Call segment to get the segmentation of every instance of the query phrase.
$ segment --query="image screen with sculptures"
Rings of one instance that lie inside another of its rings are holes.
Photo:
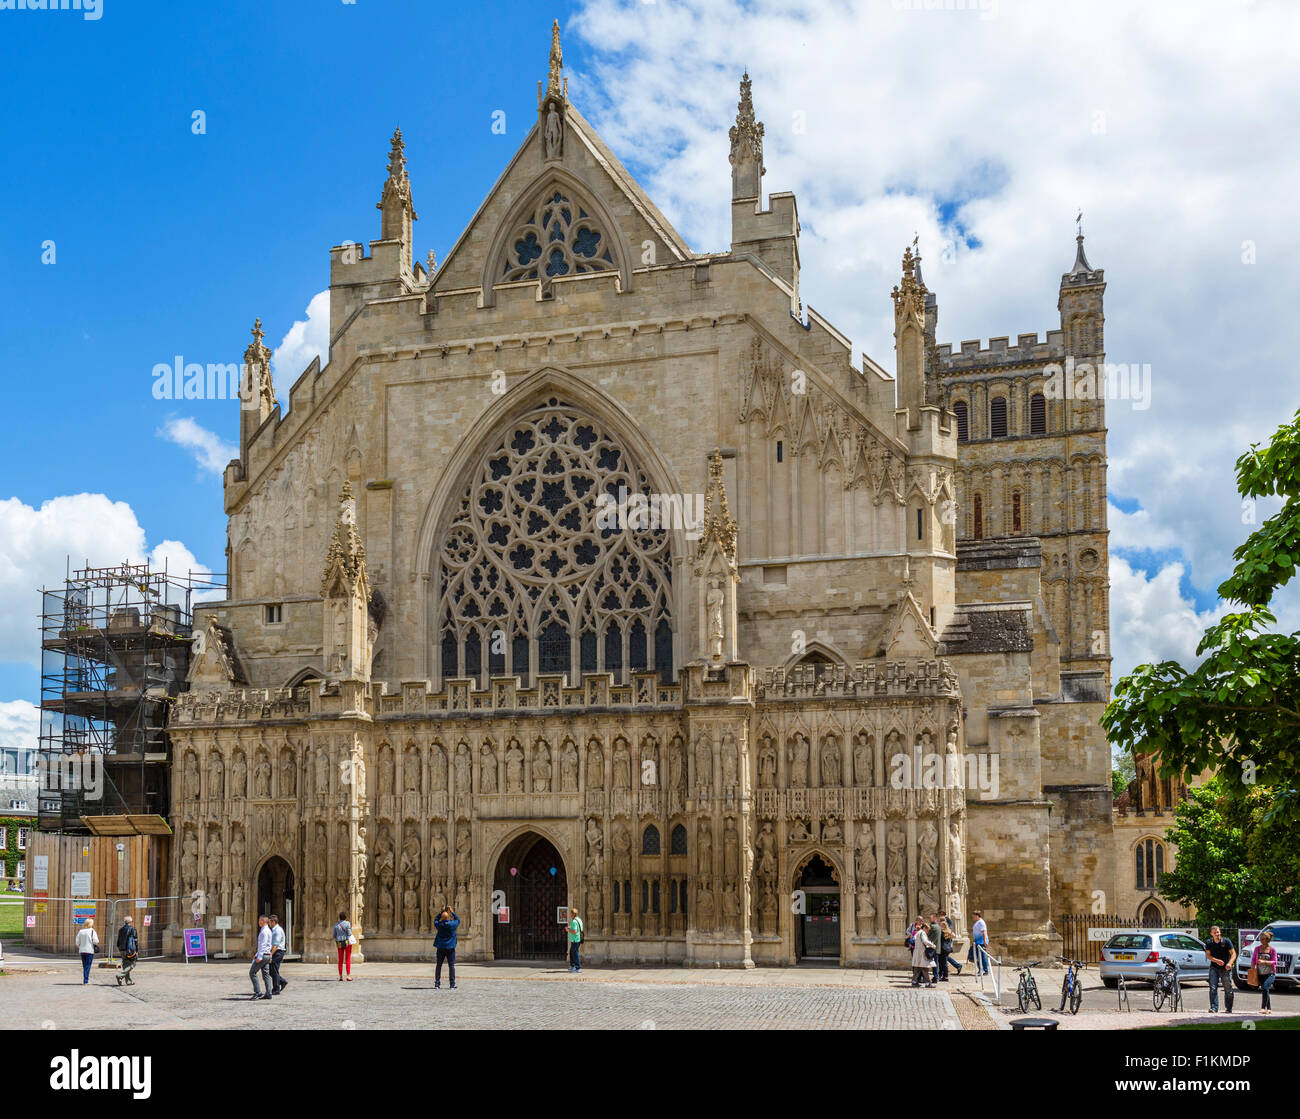
[[[584,962],[676,962],[704,966],[789,965],[814,952],[850,966],[908,966],[905,932],[915,916],[943,909],[962,935],[979,907],[1008,959],[1041,959],[1060,947],[1051,920],[1113,887],[1109,752],[1096,721],[1109,694],[1104,400],[1043,399],[1044,366],[1068,355],[1099,357],[1103,277],[1078,251],[1057,292],[1061,326],[1015,347],[937,344],[938,296],[923,283],[919,245],[908,246],[892,296],[896,347],[892,378],[799,300],[799,223],[792,194],[763,194],[763,131],[746,74],[718,188],[722,207],[730,179],[731,247],[707,254],[691,249],[569,99],[557,30],[534,128],[442,264],[415,260],[413,192],[400,131],[392,137],[377,241],[331,250],[331,348],[278,405],[259,323],[244,359],[260,391],[242,412],[239,456],[224,471],[230,574],[228,598],[205,605],[189,679],[171,714],[174,885],[206,924],[228,914],[231,952],[252,946],[258,913],[279,913],[303,959],[333,960],[332,923],[347,912],[361,959],[432,959],[433,920],[445,904],[458,913],[461,959],[563,957],[566,938],[556,907],[577,906],[585,922]],[[628,516],[612,528],[598,519],[598,499],[623,493]],[[832,927],[810,932],[809,894]]]

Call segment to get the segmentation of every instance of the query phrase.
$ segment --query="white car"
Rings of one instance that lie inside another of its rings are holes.
[[[1099,970],[1104,985],[1109,988],[1116,988],[1120,974],[1127,982],[1151,981],[1163,966],[1163,959],[1171,959],[1177,968],[1182,984],[1192,980],[1208,980],[1208,959],[1203,942],[1178,929],[1153,928],[1125,930],[1111,937],[1102,947]]]
[[[1283,986],[1294,986],[1300,984],[1300,921],[1278,921],[1267,925],[1263,931],[1269,931],[1273,934],[1272,945],[1278,955],[1275,988]],[[1234,981],[1240,990],[1251,990],[1246,980],[1254,945],[1257,937],[1252,936],[1238,945],[1238,957],[1234,969]]]

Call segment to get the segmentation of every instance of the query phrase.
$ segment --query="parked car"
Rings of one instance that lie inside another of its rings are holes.
[[[1270,931],[1273,935],[1272,946],[1278,954],[1275,989],[1285,986],[1294,987],[1300,984],[1300,921],[1278,921],[1267,925],[1263,931]],[[1240,990],[1249,989],[1246,979],[1254,944],[1258,938],[1253,936],[1238,946],[1238,957],[1234,970],[1234,981]]]
[[[1117,987],[1120,974],[1128,982],[1151,981],[1162,967],[1164,959],[1171,959],[1177,967],[1182,984],[1192,980],[1208,980],[1208,959],[1203,943],[1181,929],[1129,929],[1113,936],[1102,946],[1099,970],[1104,986],[1111,988]]]

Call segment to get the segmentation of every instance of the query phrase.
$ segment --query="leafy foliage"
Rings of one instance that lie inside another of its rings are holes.
[[[1113,744],[1159,755],[1162,775],[1216,771],[1224,778],[1226,794],[1248,798],[1254,786],[1274,789],[1268,811],[1300,823],[1300,802],[1295,785],[1300,756],[1300,635],[1266,632],[1277,620],[1268,608],[1276,592],[1294,577],[1300,562],[1300,410],[1292,421],[1280,427],[1268,445],[1252,445],[1236,464],[1237,488],[1243,498],[1282,497],[1283,506],[1234,551],[1235,571],[1219,588],[1220,596],[1241,606],[1207,629],[1196,651],[1202,662],[1191,672],[1175,661],[1142,665],[1120,680],[1101,720]]]
[[[1165,838],[1177,846],[1177,864],[1160,878],[1159,893],[1166,898],[1196,907],[1202,919],[1229,925],[1254,926],[1273,920],[1295,917],[1300,899],[1300,823],[1274,810],[1277,791],[1257,787],[1242,795],[1220,776],[1190,791],[1188,800],[1177,807],[1175,825],[1166,831]]]

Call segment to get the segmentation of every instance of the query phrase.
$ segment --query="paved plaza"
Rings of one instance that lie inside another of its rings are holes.
[[[118,988],[115,969],[94,967],[89,987],[81,985],[78,961],[9,950],[0,984],[6,1028],[213,1029],[427,1029],[438,1028],[573,1029],[1009,1029],[1017,1010],[992,1005],[991,988],[967,974],[933,990],[913,990],[903,972],[824,967],[738,971],[661,968],[588,969],[575,977],[561,965],[462,964],[458,971],[458,988],[434,990],[432,964],[375,962],[356,965],[353,983],[340,983],[329,964],[286,964],[287,993],[270,1002],[251,1000],[246,962],[147,961],[139,966],[135,988]],[[1043,1015],[1059,1019],[1063,1029],[1126,1029],[1207,1018],[1207,988],[1195,984],[1186,990],[1187,1011],[1180,1015],[1153,1013],[1149,989],[1134,988],[1129,1013],[1117,1012],[1115,993],[1101,988],[1093,975],[1079,1016],[1053,1014],[1053,998],[1046,997]],[[1235,1021],[1255,1020],[1259,997],[1239,994]],[[1300,995],[1275,994],[1275,1014],[1300,1014]],[[1059,984],[1059,973],[1044,969],[1039,980],[1044,994]]]

